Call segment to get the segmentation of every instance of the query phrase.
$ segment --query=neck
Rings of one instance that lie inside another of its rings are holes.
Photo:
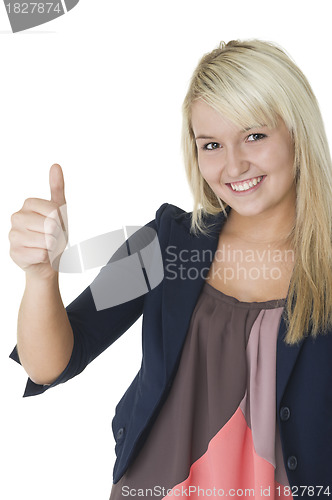
[[[295,204],[292,206],[288,206],[281,210],[267,211],[254,216],[248,216],[242,215],[232,209],[230,211],[226,222],[224,231],[228,235],[239,240],[244,243],[249,245],[264,246],[268,244],[272,246],[288,246],[290,241],[290,233],[295,223],[296,209],[295,211]]]

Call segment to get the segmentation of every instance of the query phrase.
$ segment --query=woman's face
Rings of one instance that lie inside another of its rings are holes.
[[[292,170],[294,158],[294,150],[291,136],[284,122],[280,119],[277,128],[272,129],[265,126],[256,127],[254,123],[250,129],[242,130],[207,104],[202,100],[196,100],[192,106],[192,126],[196,140],[199,168],[203,177],[217,196],[241,215],[254,216],[266,211],[270,213],[281,208],[286,211],[294,207],[296,196],[295,182],[292,176]]]

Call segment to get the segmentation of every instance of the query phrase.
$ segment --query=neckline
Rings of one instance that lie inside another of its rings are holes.
[[[221,291],[217,289],[205,281],[204,288],[203,286],[204,291],[218,299],[223,301],[229,304],[239,306],[239,307],[268,309],[276,308],[280,307],[284,307],[287,298],[278,299],[274,299],[266,301],[262,301],[258,302],[257,301],[249,302],[240,300],[232,296],[228,295]]]

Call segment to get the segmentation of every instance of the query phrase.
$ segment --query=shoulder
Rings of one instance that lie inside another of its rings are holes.
[[[156,212],[155,220],[158,228],[165,225],[170,224],[173,220],[179,223],[183,223],[187,226],[190,225],[191,221],[192,212],[187,212],[181,208],[169,203],[163,203]]]

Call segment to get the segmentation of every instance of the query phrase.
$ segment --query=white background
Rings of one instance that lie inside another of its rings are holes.
[[[0,96],[0,143],[1,193],[0,228],[2,326],[0,340],[1,443],[0,498],[6,500],[108,500],[112,482],[112,471],[115,458],[111,422],[116,404],[139,369],[141,352],[141,319],[112,346],[87,367],[79,376],[36,397],[22,398],[26,380],[25,370],[7,357],[16,343],[17,315],[25,284],[24,272],[9,258],[10,215],[21,208],[25,199],[31,197],[50,199],[48,170],[55,161],[63,167],[71,244],[128,225],[142,225],[154,218],[155,212],[163,202],[172,203],[188,211],[192,210],[192,200],[185,178],[180,147],[181,106],[191,74],[201,56],[216,47],[221,40],[257,38],[273,41],[283,46],[308,77],[320,104],[329,139],[332,133],[331,58],[331,10],[329,1],[282,0],[266,2],[197,0],[138,1],[82,0],[73,10],[56,20],[22,33],[12,34],[4,6],[0,4],[0,59],[1,63]],[[66,307],[96,276],[98,268],[80,275],[60,274],[60,287],[63,301]]]

